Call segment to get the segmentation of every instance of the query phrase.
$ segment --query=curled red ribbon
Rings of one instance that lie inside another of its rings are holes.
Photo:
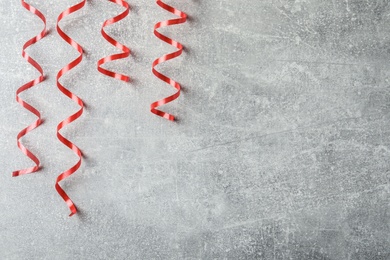
[[[181,87],[179,83],[162,74],[155,69],[155,65],[156,66],[161,63],[172,59],[177,57],[181,55],[183,47],[180,43],[173,40],[163,35],[157,31],[157,29],[163,27],[178,24],[185,23],[187,19],[187,15],[185,13],[178,10],[164,3],[160,0],[155,1],[159,6],[168,11],[176,15],[180,16],[180,18],[173,19],[165,21],[159,22],[154,26],[154,33],[156,37],[165,42],[179,49],[172,53],[163,56],[155,60],[152,65],[152,71],[155,76],[161,80],[169,84],[177,89],[177,92],[174,94],[161,100],[155,102],[151,104],[151,112],[157,115],[165,118],[169,120],[174,121],[176,117],[170,114],[157,109],[156,108],[167,103],[171,102],[179,97]]]
[[[57,86],[60,91],[65,95],[77,103],[81,107],[78,111],[64,120],[58,124],[57,129],[57,138],[65,145],[76,153],[79,158],[78,162],[74,166],[67,170],[63,172],[58,176],[56,180],[55,187],[60,196],[61,196],[68,206],[71,212],[70,216],[71,216],[78,212],[76,206],[63,189],[60,187],[59,182],[60,182],[71,175],[78,170],[81,165],[82,158],[82,154],[80,149],[70,141],[60,134],[62,133],[58,132],[64,127],[77,119],[82,115],[84,106],[83,101],[77,96],[64,87],[59,81],[59,80],[64,74],[72,69],[78,65],[82,60],[83,50],[81,46],[62,31],[58,24],[65,17],[81,9],[85,4],[87,0],[82,0],[81,2],[67,9],[61,13],[57,19],[56,28],[59,35],[69,44],[73,47],[79,52],[79,56],[74,60],[59,71],[56,78],[57,82]]]
[[[40,162],[38,158],[23,145],[20,141],[21,138],[31,131],[39,126],[42,122],[40,112],[29,104],[20,98],[19,94],[28,89],[31,88],[40,83],[44,80],[43,70],[40,65],[25,52],[28,47],[36,43],[46,35],[46,20],[44,15],[38,10],[27,3],[23,0],[20,1],[23,7],[40,18],[44,22],[44,27],[42,31],[36,36],[27,41],[23,46],[22,51],[22,57],[39,71],[40,75],[39,77],[21,86],[16,92],[16,101],[23,107],[38,117],[38,119],[18,133],[17,138],[17,145],[22,152],[34,162],[37,166],[30,167],[25,169],[14,171],[12,175],[14,177],[35,172],[40,168]]]
[[[109,1],[120,5],[126,8],[125,11],[120,14],[119,15],[105,21],[103,24],[101,31],[102,36],[110,43],[114,46],[123,51],[122,53],[110,55],[99,60],[97,66],[98,71],[105,75],[127,82],[131,80],[128,76],[110,71],[101,67],[101,66],[107,62],[125,58],[130,55],[130,49],[126,46],[118,42],[106,33],[104,30],[105,26],[111,25],[125,18],[129,14],[130,8],[129,4],[123,0],[109,0]]]

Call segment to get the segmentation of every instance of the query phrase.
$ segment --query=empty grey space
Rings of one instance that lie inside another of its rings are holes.
[[[82,168],[60,184],[79,208],[79,213],[69,219],[69,210],[54,188],[56,177],[77,162],[77,156],[56,139],[56,125],[77,110],[78,106],[57,89],[55,77],[58,71],[79,54],[59,37],[55,29],[56,16],[78,1],[28,0],[47,16],[49,35],[26,51],[43,66],[47,80],[20,96],[41,111],[45,123],[21,140],[41,159],[43,169],[37,173],[12,179],[12,171],[34,165],[16,146],[16,134],[35,120],[34,116],[15,102],[15,92],[21,85],[38,76],[38,72],[21,57],[22,44],[42,30],[43,24],[37,17],[25,10],[18,1],[1,1],[0,8],[0,64],[1,68],[0,123],[0,259],[209,259],[390,260],[390,4],[388,0],[169,0],[165,1],[190,15],[187,23],[164,28],[159,31],[182,43],[186,48],[182,56],[158,66],[158,70],[181,83],[184,90],[179,99],[160,108],[177,116],[178,122],[171,122],[148,112],[150,103],[174,93],[175,89],[152,76],[151,67],[153,60],[176,49],[153,36],[153,27],[156,22],[175,17],[157,6],[155,1],[128,0],[132,10],[126,19],[106,28],[109,34],[132,49],[131,58],[110,63],[104,67],[129,75],[133,82],[126,83],[100,74],[95,67],[99,58],[120,52],[103,39],[100,32],[103,21],[124,11],[121,6],[102,0],[89,0],[83,10],[64,19],[60,24],[63,30],[84,47],[85,53],[81,64],[61,79],[62,84],[84,100],[86,109],[82,117],[61,132],[84,152]]]

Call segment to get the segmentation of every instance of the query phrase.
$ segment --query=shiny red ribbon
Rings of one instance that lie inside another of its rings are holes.
[[[42,122],[40,112],[29,104],[20,98],[19,94],[28,89],[31,88],[40,83],[44,80],[43,70],[40,65],[25,52],[28,47],[36,43],[46,35],[46,20],[44,15],[38,10],[27,3],[23,0],[21,0],[22,6],[29,11],[40,18],[44,22],[44,27],[42,31],[36,36],[27,41],[23,46],[22,50],[22,54],[23,58],[29,62],[33,67],[39,71],[40,75],[39,77],[21,86],[16,92],[16,101],[23,107],[38,117],[38,119],[18,133],[17,138],[17,145],[22,152],[34,162],[37,166],[30,167],[25,169],[14,171],[12,175],[14,177],[35,172],[40,168],[40,162],[38,158],[23,145],[20,141],[21,138],[31,131],[39,126]]]
[[[106,33],[104,30],[105,26],[111,25],[125,18],[129,14],[130,8],[129,4],[123,0],[109,0],[109,1],[120,5],[126,8],[125,11],[120,14],[119,15],[105,21],[103,24],[101,31],[102,36],[110,43],[114,46],[124,52],[122,53],[110,55],[99,60],[97,66],[98,71],[105,75],[127,82],[131,80],[128,76],[110,71],[101,67],[101,66],[107,62],[125,58],[130,55],[130,49],[126,46],[118,42]]]
[[[64,74],[72,69],[78,65],[82,60],[83,50],[81,46],[62,31],[58,24],[65,17],[81,9],[85,4],[87,0],[82,0],[81,2],[67,9],[60,14],[57,20],[56,28],[59,35],[69,44],[73,47],[79,52],[79,56],[74,60],[58,72],[56,80],[58,89],[65,95],[77,103],[81,108],[75,113],[64,120],[58,124],[57,129],[57,138],[65,145],[76,153],[79,158],[78,162],[74,166],[67,170],[63,172],[58,176],[56,180],[55,187],[60,196],[61,196],[68,206],[71,212],[70,216],[71,216],[78,212],[76,206],[63,189],[60,187],[59,182],[60,182],[71,175],[78,170],[81,165],[82,158],[82,154],[80,149],[70,141],[60,134],[62,133],[58,132],[64,127],[77,119],[82,115],[84,106],[83,101],[77,96],[64,87],[59,81],[59,80]]]
[[[173,80],[159,72],[154,68],[159,64],[177,57],[180,56],[183,50],[183,46],[179,43],[163,35],[156,30],[159,28],[172,25],[178,24],[185,23],[187,19],[187,15],[185,13],[178,10],[164,3],[160,0],[155,1],[159,6],[168,11],[180,17],[175,19],[159,22],[154,26],[154,33],[156,37],[165,42],[179,49],[172,53],[163,56],[155,60],[152,65],[152,71],[155,76],[161,80],[169,84],[178,90],[175,94],[155,102],[151,104],[151,112],[157,115],[165,118],[169,120],[174,121],[176,117],[170,114],[157,109],[156,108],[163,105],[173,101],[179,97],[181,87],[179,83]]]

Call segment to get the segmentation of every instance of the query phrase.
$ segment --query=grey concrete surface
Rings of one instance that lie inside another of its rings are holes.
[[[389,163],[390,153],[390,5],[388,0],[203,0],[167,1],[190,15],[189,23],[160,30],[187,46],[181,57],[160,66],[161,71],[182,83],[184,90],[180,99],[162,108],[180,117],[176,124],[154,116],[148,110],[151,102],[173,93],[173,89],[151,75],[151,61],[174,49],[156,39],[152,33],[153,23],[171,17],[152,1],[129,1],[133,11],[125,20],[107,29],[109,33],[132,49],[132,58],[112,63],[107,67],[131,75],[133,82],[127,84],[102,75],[96,71],[96,60],[117,50],[100,37],[100,28],[104,20],[119,13],[123,8],[103,0],[90,0],[84,10],[65,19],[60,26],[85,48],[86,54],[81,65],[63,77],[62,83],[83,99],[88,106],[83,117],[62,132],[83,150],[85,158],[81,169],[62,184],[81,212],[69,219],[67,207],[53,188],[56,176],[74,164],[78,158],[55,138],[56,124],[77,110],[77,106],[58,91],[55,85],[56,72],[77,56],[77,52],[60,39],[54,29],[58,13],[78,1],[29,1],[46,14],[50,31],[48,37],[28,49],[28,53],[42,64],[48,80],[21,95],[42,112],[45,123],[22,141],[38,155],[44,168],[37,174],[15,178],[11,178],[11,171],[33,165],[16,147],[17,132],[35,119],[14,101],[16,88],[39,74],[20,56],[23,43],[42,29],[40,20],[22,8],[19,1],[1,1],[0,52],[1,57],[0,134],[0,259],[264,259],[381,260],[390,259]]]

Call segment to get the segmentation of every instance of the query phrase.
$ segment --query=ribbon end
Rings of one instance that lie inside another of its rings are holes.
[[[23,175],[34,173],[38,171],[41,167],[39,165],[29,168],[25,169],[12,172],[12,177],[17,177]]]
[[[71,209],[71,213],[70,213],[69,217],[71,217],[77,213],[77,210],[75,206],[74,205]]]

